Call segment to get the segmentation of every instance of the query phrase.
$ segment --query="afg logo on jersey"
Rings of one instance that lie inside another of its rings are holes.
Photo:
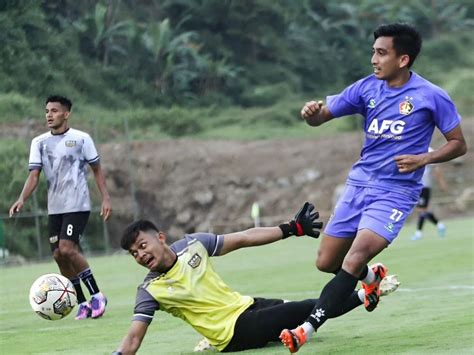
[[[399,110],[400,114],[407,115],[411,113],[413,111],[414,107],[413,103],[408,99],[406,99],[406,100],[400,103],[399,106]]]
[[[195,253],[191,258],[188,263],[192,268],[197,268],[200,264],[202,259],[198,253]]]
[[[65,145],[66,147],[70,147],[71,148],[76,146],[76,141],[72,140],[67,140],[66,142],[65,140]]]
[[[377,119],[373,119],[370,124],[367,130],[368,133],[379,135],[389,131],[393,135],[398,135],[402,133],[404,129],[406,122],[399,120],[394,121],[392,120],[384,120],[380,121]]]

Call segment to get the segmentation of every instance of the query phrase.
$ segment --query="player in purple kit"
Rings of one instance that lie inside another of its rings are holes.
[[[327,105],[320,101],[308,101],[301,110],[301,116],[311,126],[318,126],[335,118],[360,113],[364,118],[365,139],[359,160],[353,165],[346,182],[346,187],[336,206],[325,230],[320,246],[316,263],[319,270],[337,275],[323,288],[318,302],[306,321],[296,329],[282,331],[280,339],[291,352],[296,352],[319,327],[336,313],[339,306],[351,301],[352,294],[360,279],[365,290],[365,307],[370,312],[377,306],[380,294],[379,282],[387,273],[386,267],[379,263],[368,268],[367,263],[389,245],[397,236],[407,217],[412,211],[418,199],[422,186],[421,181],[425,165],[448,161],[464,154],[467,148],[460,124],[461,119],[452,101],[445,91],[410,70],[421,48],[422,39],[416,29],[407,24],[397,23],[378,27],[374,33],[372,62],[374,73],[354,83],[337,95],[327,97]],[[437,150],[427,152],[435,126],[446,138],[446,143]]]

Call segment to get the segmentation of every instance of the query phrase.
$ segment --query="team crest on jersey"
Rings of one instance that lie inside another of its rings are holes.
[[[407,98],[399,104],[399,110],[400,114],[407,115],[411,113],[413,111],[414,107],[413,103],[411,102],[409,98]]]
[[[200,255],[197,253],[195,253],[188,262],[189,265],[193,268],[197,268],[200,264],[202,259]]]
[[[72,148],[72,147],[76,146],[76,141],[74,140],[68,140],[66,141],[65,142],[65,146],[68,147]]]

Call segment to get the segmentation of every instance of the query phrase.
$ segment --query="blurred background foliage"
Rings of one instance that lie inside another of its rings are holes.
[[[408,0],[387,2],[379,0],[334,1],[316,0],[149,0],[145,1],[127,0],[5,0],[0,3],[0,83],[2,120],[21,117],[22,110],[10,110],[12,105],[38,104],[35,99],[42,98],[52,92],[65,93],[76,101],[107,109],[122,110],[131,106],[150,108],[172,105],[202,107],[213,105],[220,107],[235,106],[244,107],[269,106],[293,94],[301,100],[309,95],[322,96],[370,73],[370,58],[373,30],[378,24],[403,20],[417,25],[425,38],[424,49],[415,69],[436,82],[448,81],[454,75],[461,81],[452,84],[454,92],[461,95],[471,78],[463,79],[461,68],[472,68],[474,64],[472,28],[474,24],[474,2],[470,0]]]
[[[447,90],[457,104],[462,116],[467,117],[474,115],[474,35],[474,0],[350,0],[342,1],[306,0],[1,0],[0,5],[0,122],[2,132],[0,146],[2,198],[0,202],[1,211],[6,212],[21,190],[26,174],[30,134],[9,136],[9,127],[28,127],[32,121],[42,123],[44,100],[47,95],[57,93],[70,97],[74,103],[74,126],[92,133],[97,143],[124,140],[124,119],[132,139],[153,139],[184,137],[202,138],[259,139],[307,136],[357,128],[357,120],[340,120],[318,132],[305,130],[299,116],[300,105],[311,98],[322,98],[371,73],[370,62],[373,30],[380,24],[398,21],[414,23],[424,36],[423,50],[413,69]],[[38,207],[46,207],[44,186],[39,186]],[[8,246],[26,256],[31,249],[26,245]],[[20,220],[15,228],[22,228]]]

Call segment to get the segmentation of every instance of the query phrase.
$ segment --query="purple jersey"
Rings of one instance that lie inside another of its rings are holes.
[[[419,169],[410,173],[399,173],[393,157],[405,154],[422,154],[428,151],[435,126],[444,134],[452,130],[460,124],[461,118],[448,94],[443,90],[412,71],[408,82],[401,87],[393,88],[388,86],[386,81],[377,79],[374,75],[369,76],[358,81],[348,87],[340,94],[327,97],[327,106],[334,117],[338,117],[360,113],[365,119],[364,123],[365,139],[361,152],[360,158],[353,166],[348,177],[347,184],[357,186],[376,187],[384,190],[395,191],[417,197],[422,186],[420,182],[424,169]]]

